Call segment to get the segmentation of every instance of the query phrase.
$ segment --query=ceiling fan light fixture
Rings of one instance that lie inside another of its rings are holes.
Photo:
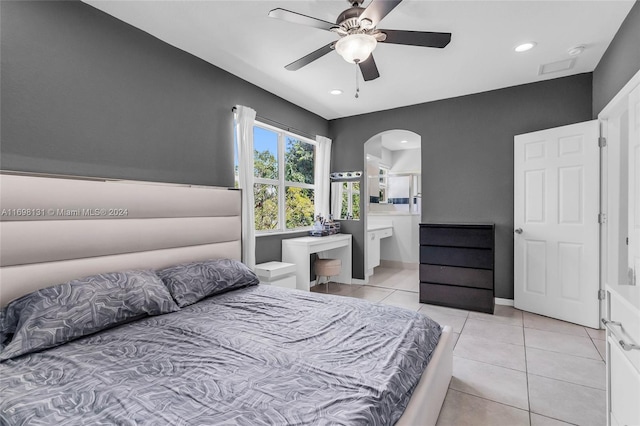
[[[351,34],[341,38],[335,45],[335,49],[346,62],[353,63],[360,63],[366,60],[371,55],[372,51],[376,48],[377,42],[376,38],[373,35],[359,33],[357,34]]]
[[[361,29],[365,29],[366,30],[371,29],[374,27],[373,23],[370,19],[366,18],[364,18],[360,20],[359,24]]]

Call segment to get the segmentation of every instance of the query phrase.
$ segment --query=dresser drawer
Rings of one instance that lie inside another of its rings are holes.
[[[451,247],[431,246],[420,246],[420,263],[424,263],[438,265],[466,267],[471,268],[493,269],[494,259],[493,250],[486,249]]]
[[[421,303],[425,303],[446,306],[461,309],[473,310],[493,314],[494,310],[494,297],[493,290],[479,289],[421,282],[419,299]]]
[[[475,228],[466,227],[464,228],[458,227],[434,227],[422,226],[420,229],[420,244],[429,245],[436,245],[460,247],[489,248],[493,248],[493,227]]]
[[[433,283],[450,284],[459,286],[480,288],[492,290],[494,287],[494,275],[493,271],[488,269],[478,269],[436,265],[424,264],[420,264],[420,281]]]

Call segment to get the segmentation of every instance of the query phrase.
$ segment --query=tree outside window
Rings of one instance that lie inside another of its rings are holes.
[[[312,226],[314,218],[314,188],[315,143],[309,140],[260,123],[254,126],[254,169],[255,183],[254,187],[255,207],[255,223],[256,231],[260,232],[292,230]]]

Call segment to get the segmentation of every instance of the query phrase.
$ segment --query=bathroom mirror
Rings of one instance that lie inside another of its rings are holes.
[[[365,143],[364,148],[366,175],[362,191],[365,197],[364,214],[384,215],[389,214],[421,214],[421,161],[422,155],[420,135],[407,130],[395,129],[376,134]]]
[[[361,184],[360,179],[363,172],[337,172],[331,174],[331,213],[335,220],[360,220],[360,192]]]

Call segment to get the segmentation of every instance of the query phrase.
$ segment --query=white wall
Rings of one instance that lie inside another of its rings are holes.
[[[386,165],[384,166],[390,167],[393,165],[394,161],[393,155],[394,151],[390,151],[390,150],[382,146],[381,151],[381,165]]]
[[[404,172],[421,173],[421,149],[409,149],[407,150],[398,150],[392,152],[392,166],[390,170],[392,172]]]

